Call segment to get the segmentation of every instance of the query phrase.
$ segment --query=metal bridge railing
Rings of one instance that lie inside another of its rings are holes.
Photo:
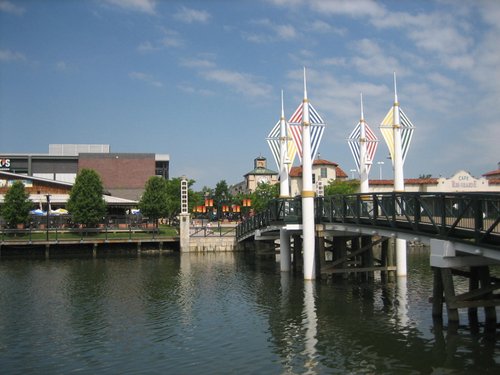
[[[389,228],[441,238],[465,241],[479,245],[492,246],[500,246],[500,194],[466,193],[375,193],[365,194],[337,195],[315,199],[315,222],[320,223],[345,223],[369,226],[376,228]],[[239,239],[258,229],[263,228],[271,224],[298,223],[302,223],[301,206],[301,197],[293,199],[277,199],[271,202],[267,209],[244,221],[237,227],[236,232]]]

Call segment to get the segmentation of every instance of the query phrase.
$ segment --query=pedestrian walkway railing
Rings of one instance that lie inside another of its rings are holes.
[[[226,225],[219,223],[213,223],[215,224],[210,223],[210,225],[206,224],[197,226],[190,226],[190,237],[234,237],[236,233],[236,224]]]
[[[59,242],[73,242],[77,241],[84,242],[95,240],[101,241],[126,240],[154,240],[167,237],[178,236],[178,231],[173,228],[165,228],[152,226],[143,228],[130,226],[126,228],[111,228],[107,227],[89,228],[65,228],[51,227],[43,229],[35,228],[18,229],[0,228],[0,242],[4,244],[15,243],[26,243]]]
[[[500,248],[500,194],[466,193],[374,193],[370,194],[360,194],[338,195],[315,198],[315,223],[343,223],[408,232],[440,238],[464,241],[478,245]],[[241,239],[258,229],[290,223],[302,223],[301,197],[293,199],[277,199],[272,201],[266,209],[241,223],[237,228],[237,239]]]

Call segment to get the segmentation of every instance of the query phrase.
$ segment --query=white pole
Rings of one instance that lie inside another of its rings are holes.
[[[382,165],[384,165],[384,162],[377,162],[377,163],[379,166],[379,179],[382,180]]]
[[[310,130],[309,105],[307,96],[306,79],[306,71],[304,66],[304,92],[302,122],[302,153],[303,165],[302,188],[302,215],[303,237],[303,258],[304,280],[312,280],[316,278],[315,251],[315,234],[314,211],[314,198],[315,194],[313,190],[312,175],[311,140]]]
[[[289,162],[287,157],[288,153],[288,141],[287,126],[284,114],[283,91],[281,91],[281,107],[280,130],[280,175],[279,173],[280,181],[280,198],[287,198],[290,196],[289,189],[289,185],[288,166]]]
[[[394,90],[395,96],[393,110],[393,125],[394,147],[394,159],[393,163],[394,169],[394,192],[399,193],[404,192],[405,188],[404,183],[403,166],[401,130],[399,105],[397,96],[396,77],[396,73],[394,73]],[[407,276],[406,247],[406,241],[401,239],[396,239],[396,256],[397,276]]]
[[[360,145],[360,172],[359,170],[360,178],[360,193],[368,193],[369,189],[368,170],[366,161],[367,159],[367,147],[366,130],[366,126],[364,118],[363,107],[363,101],[362,94],[360,94],[361,104],[360,132],[360,137],[359,141]]]
[[[288,148],[288,143],[287,126],[284,114],[284,110],[283,89],[281,92],[281,106],[280,129],[280,198],[289,198],[289,191],[288,166],[289,161],[287,160]],[[289,272],[291,268],[290,240],[290,236],[288,232],[285,228],[280,228],[280,268],[282,272]]]

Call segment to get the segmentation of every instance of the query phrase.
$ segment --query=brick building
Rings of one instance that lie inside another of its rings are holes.
[[[109,145],[85,144],[51,144],[49,148],[49,154],[22,154],[4,153],[0,154],[0,170],[12,173],[62,182],[73,183],[79,170],[86,168],[95,169],[102,179],[104,188],[110,195],[131,200],[139,200],[146,182],[151,176],[158,175],[169,179],[169,155],[165,154],[143,153],[111,153]]]

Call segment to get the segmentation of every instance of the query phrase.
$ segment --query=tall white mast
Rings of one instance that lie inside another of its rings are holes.
[[[396,74],[394,71],[394,94],[393,117],[394,156],[393,164],[394,170],[394,192],[404,192],[403,158],[400,116],[400,109],[397,95],[396,78]],[[406,251],[407,247],[406,241],[398,238],[395,242],[396,246],[396,256],[397,276],[407,276],[407,256]]]
[[[394,71],[394,94],[393,117],[393,126],[394,148],[394,158],[393,162],[394,174],[394,192],[404,192],[405,188],[404,186],[403,163],[403,156],[401,131],[400,112],[399,104],[397,95],[396,78],[396,74]]]
[[[310,131],[309,107],[309,103],[307,95],[306,74],[306,70],[304,66],[304,92],[302,122],[302,140],[303,162],[302,185],[302,216],[303,238],[303,258],[304,280],[312,280],[316,278],[315,249],[315,233],[314,210],[314,200],[315,194],[313,189],[312,176],[311,136]]]
[[[285,198],[289,197],[290,194],[289,189],[289,184],[288,165],[290,162],[288,159],[288,143],[287,124],[285,118],[284,112],[284,108],[283,89],[281,92],[281,106],[280,129],[280,170],[279,174],[280,180],[280,197]]]
[[[360,193],[368,193],[369,191],[368,169],[367,160],[367,147],[366,124],[364,119],[363,106],[363,100],[362,93],[360,93],[361,112],[360,123],[360,137],[359,141],[360,149],[360,184]]]

